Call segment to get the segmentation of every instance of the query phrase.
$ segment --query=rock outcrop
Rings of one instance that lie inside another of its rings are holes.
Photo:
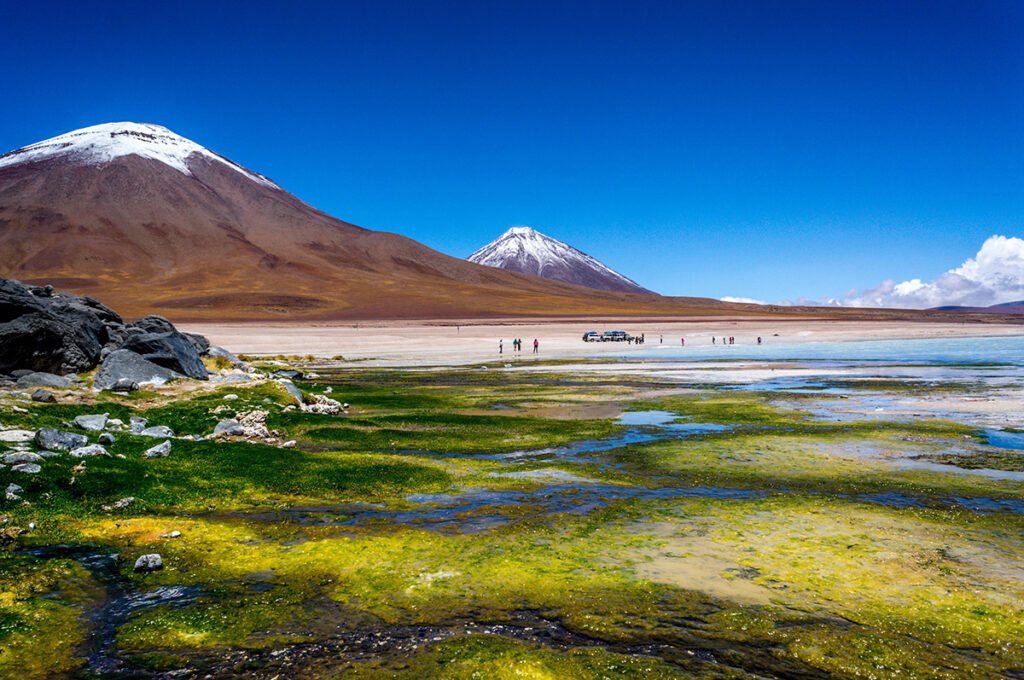
[[[110,353],[104,360],[94,378],[94,388],[101,390],[110,390],[128,385],[153,384],[161,384],[173,378],[185,377],[181,374],[152,362],[129,350],[119,349]]]
[[[62,389],[72,388],[75,384],[62,375],[92,370],[102,361],[105,366],[114,358],[97,387],[110,390],[122,378],[127,389],[134,383],[161,382],[172,377],[184,376],[204,380],[209,378],[201,357],[210,351],[209,341],[201,335],[181,333],[165,317],[149,316],[127,325],[118,314],[93,298],[57,291],[51,286],[33,286],[9,279],[0,278],[0,374],[19,375],[19,386],[41,386]],[[154,372],[148,364],[158,366],[163,373]],[[141,365],[136,359],[148,362]]]
[[[73,373],[92,369],[98,363],[102,349],[111,339],[108,326],[123,326],[122,318],[93,298],[55,291],[51,286],[41,287],[29,286],[18,281],[0,278],[0,373],[8,373],[17,369],[60,374]]]

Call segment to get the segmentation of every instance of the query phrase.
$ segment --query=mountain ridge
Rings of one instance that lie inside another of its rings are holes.
[[[402,235],[368,229],[339,220],[307,204],[266,178],[162,127],[141,123],[112,123],[76,131],[0,155],[0,276],[101,299],[130,320],[157,313],[179,321],[333,321],[348,320],[770,316],[778,318],[817,317],[860,319],[950,319],[995,322],[1001,315],[887,310],[824,310],[819,308],[762,306],[723,302],[707,298],[673,297],[599,290],[477,264],[443,254]],[[1021,316],[1003,315],[1004,320],[1023,321]]]
[[[367,229],[339,220],[305,203],[266,178],[160,126],[143,123],[110,123],[71,132],[0,155],[0,275],[35,284],[51,284],[108,301],[129,318],[157,311],[179,319],[356,318],[428,318],[572,315],[650,312],[651,303],[627,294],[603,292],[483,266],[440,253],[401,235]],[[671,305],[662,301],[653,305],[663,313],[719,307],[715,300],[678,298]]]

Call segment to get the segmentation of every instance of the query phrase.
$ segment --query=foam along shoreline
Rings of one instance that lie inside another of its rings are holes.
[[[212,342],[238,353],[258,355],[312,355],[319,358],[341,356],[348,360],[364,360],[371,365],[461,364],[519,357],[531,359],[533,338],[540,340],[538,357],[545,359],[587,356],[645,356],[664,348],[682,348],[681,338],[686,340],[686,348],[697,350],[694,358],[708,358],[713,336],[723,356],[736,356],[724,352],[754,348],[758,337],[767,345],[884,340],[914,340],[961,337],[1000,337],[1024,335],[1021,325],[964,323],[956,324],[844,321],[694,319],[683,321],[647,320],[555,320],[543,322],[511,319],[503,321],[454,321],[327,323],[295,322],[255,323],[180,323],[179,328],[207,336]],[[584,343],[581,336],[588,331],[620,329],[646,337],[646,344],[608,343]],[[525,349],[518,353],[512,351],[512,338],[522,338]],[[720,348],[721,337],[736,337],[736,345]],[[498,354],[498,340],[503,340],[503,353]]]

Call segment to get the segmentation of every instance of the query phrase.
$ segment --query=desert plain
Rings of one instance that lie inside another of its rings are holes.
[[[1012,323],[939,323],[924,321],[894,321],[736,317],[709,316],[685,319],[600,317],[590,319],[556,318],[539,321],[535,318],[484,319],[394,320],[338,322],[186,322],[179,324],[182,329],[208,336],[212,342],[240,353],[262,355],[310,355],[322,358],[337,356],[380,364],[407,365],[420,363],[457,364],[498,358],[498,341],[504,342],[503,356],[532,356],[532,340],[540,341],[540,356],[548,358],[591,355],[614,355],[658,348],[703,347],[711,345],[713,336],[719,348],[722,337],[735,337],[739,347],[755,345],[759,336],[764,344],[888,340],[899,340],[1020,335],[1024,326]],[[634,345],[623,342],[581,342],[584,332],[622,329],[634,336],[645,335],[645,345]],[[522,338],[525,347],[519,355],[512,352],[511,338]]]

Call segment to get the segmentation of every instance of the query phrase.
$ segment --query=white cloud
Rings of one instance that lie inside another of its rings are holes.
[[[725,296],[718,299],[721,301],[735,303],[742,303],[763,305],[768,304],[764,301],[751,298],[742,297]]]
[[[871,289],[863,291],[850,290],[841,302],[847,306],[916,308],[927,308],[951,305],[979,307],[1024,299],[1024,240],[1015,237],[993,236],[985,241],[976,256],[965,261],[960,267],[946,272],[928,283],[915,279],[898,283],[888,280]]]

